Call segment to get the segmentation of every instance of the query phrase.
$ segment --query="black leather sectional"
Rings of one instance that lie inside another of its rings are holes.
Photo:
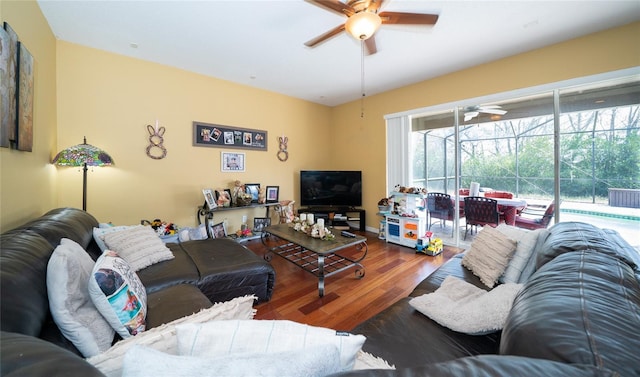
[[[93,228],[98,226],[98,221],[87,212],[70,208],[59,208],[51,211],[37,219],[0,235],[0,331],[0,376],[103,376],[100,372],[84,360],[77,349],[62,334],[52,319],[47,295],[46,280],[47,263],[53,251],[62,238],[68,238],[80,244],[95,261],[102,252],[93,239]],[[212,306],[213,303],[226,301],[240,296],[255,295],[259,301],[267,301],[271,298],[276,273],[271,265],[240,244],[228,239],[209,239],[167,245],[175,255],[174,259],[157,263],[137,272],[147,291],[147,328],[152,328]]]
[[[410,299],[436,290],[448,275],[453,275],[477,286],[486,289],[477,277],[461,265],[462,255],[456,256],[419,284],[411,294],[372,318],[357,326],[352,332],[365,335],[367,339],[363,349],[396,365],[397,370],[360,371],[340,374],[343,376],[559,376],[640,376],[640,254],[614,231],[600,229],[585,223],[566,222],[554,225],[545,239],[539,240],[532,256],[536,269],[516,298],[502,331],[485,335],[469,335],[453,331],[439,325],[410,306]]]

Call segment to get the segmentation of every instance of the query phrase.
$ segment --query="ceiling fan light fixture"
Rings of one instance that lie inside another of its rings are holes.
[[[378,29],[381,25],[382,21],[378,14],[366,11],[362,11],[357,13],[356,13],[348,18],[345,24],[345,28],[356,40],[365,40],[371,37]]]

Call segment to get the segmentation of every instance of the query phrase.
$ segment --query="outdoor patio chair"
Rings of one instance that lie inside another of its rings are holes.
[[[496,198],[513,199],[513,193],[506,191],[488,191],[490,192],[485,192],[484,197],[491,198]],[[509,207],[498,204],[498,211],[500,215],[500,221],[506,222],[505,210]],[[518,214],[522,211],[524,207],[520,207],[515,210]]]
[[[543,212],[539,211],[529,208],[525,208],[520,214],[515,216],[515,226],[523,228],[532,230],[546,228],[549,224],[554,215],[555,209],[555,203],[553,200],[546,208]]]
[[[446,221],[455,221],[455,205],[449,194],[431,192],[427,194],[427,206],[429,217],[429,223],[428,228],[430,231],[434,218],[440,220],[441,227],[444,227]],[[452,237],[453,235],[453,225],[452,223]],[[463,216],[462,212],[460,216]]]
[[[465,206],[464,207],[466,220],[464,240],[471,225],[472,235],[474,226],[477,234],[477,225],[484,226],[489,225],[494,227],[499,225],[499,216],[497,200],[484,197],[464,197]]]

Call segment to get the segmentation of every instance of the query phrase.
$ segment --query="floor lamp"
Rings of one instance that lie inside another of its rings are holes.
[[[113,161],[110,155],[106,152],[96,147],[86,143],[86,136],[83,143],[65,149],[58,153],[53,160],[52,163],[58,166],[69,166],[82,167],[83,173],[83,200],[82,209],[86,211],[87,183],[87,176],[88,166],[106,166],[113,165]]]

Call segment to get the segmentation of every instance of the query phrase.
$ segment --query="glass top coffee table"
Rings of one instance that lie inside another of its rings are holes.
[[[264,255],[264,260],[271,261],[273,254],[278,255],[306,271],[318,277],[318,288],[320,297],[324,297],[324,278],[353,267],[356,267],[355,274],[358,279],[364,277],[365,272],[364,267],[360,262],[364,259],[367,253],[366,237],[356,235],[352,238],[342,236],[338,230],[331,230],[336,238],[332,240],[324,240],[312,237],[302,232],[296,231],[288,224],[279,224],[263,228],[262,242],[266,245],[265,238],[272,235],[283,241],[276,246],[270,248]],[[352,259],[338,254],[338,251],[357,248],[357,255],[362,254],[358,259]]]

